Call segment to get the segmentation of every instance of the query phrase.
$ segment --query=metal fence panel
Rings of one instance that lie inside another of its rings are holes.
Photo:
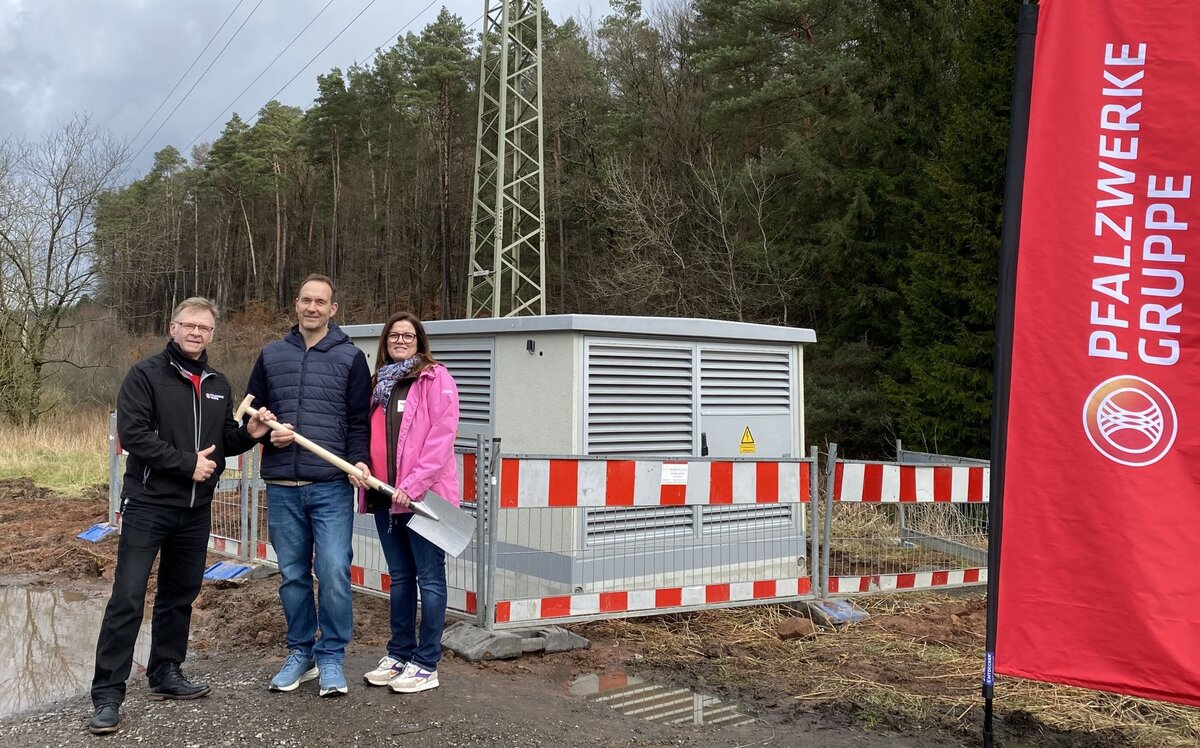
[[[804,508],[812,499],[813,461],[804,459],[742,460],[636,460],[616,458],[502,456],[494,522],[490,527],[491,565],[490,622],[497,628],[619,617],[800,599],[813,593],[806,532],[810,521]]]
[[[983,584],[986,580],[989,468],[984,464],[902,464],[838,459],[834,444],[830,450],[824,543],[826,556],[823,564],[824,592],[828,595],[886,592]]]

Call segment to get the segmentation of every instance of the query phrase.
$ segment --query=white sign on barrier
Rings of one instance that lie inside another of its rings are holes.
[[[682,485],[686,486],[688,482],[688,464],[675,462],[663,462],[661,472],[661,485]]]

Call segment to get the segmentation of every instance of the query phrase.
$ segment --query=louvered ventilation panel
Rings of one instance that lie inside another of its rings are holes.
[[[635,541],[651,541],[657,538],[668,538],[693,534],[694,516],[692,507],[641,507],[588,509],[586,513],[585,541],[589,545],[612,543],[627,543]]]
[[[701,409],[704,416],[767,414],[790,413],[792,392],[791,361],[788,350],[752,349],[702,348],[700,352],[701,370]],[[702,507],[701,524],[703,535],[743,532],[760,532],[773,529],[785,529],[795,525],[794,505],[739,505]]]
[[[594,455],[692,455],[694,450],[693,348],[650,347],[590,342],[587,347],[587,412],[586,435],[587,453]]]
[[[445,365],[457,384],[460,403],[460,419],[459,436],[456,447],[469,448],[476,446],[473,434],[479,432],[490,433],[491,423],[494,355],[491,339],[483,341],[436,341],[433,345],[434,355]]]
[[[787,350],[742,349],[738,350],[702,348],[700,353],[701,365],[701,409],[706,414],[735,414],[787,412],[791,405],[792,386],[790,356]]]
[[[766,504],[760,505],[710,506],[701,507],[702,532],[706,535],[712,534],[729,535],[740,531],[751,532],[762,532],[774,529],[785,529],[793,527],[795,523],[794,514],[796,504]]]

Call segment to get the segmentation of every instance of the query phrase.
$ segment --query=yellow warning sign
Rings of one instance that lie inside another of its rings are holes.
[[[739,452],[743,454],[751,454],[756,453],[756,446],[754,438],[748,426],[745,428],[739,444]]]

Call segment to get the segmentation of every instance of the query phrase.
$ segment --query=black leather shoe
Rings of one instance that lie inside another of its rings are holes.
[[[155,700],[171,699],[184,700],[201,698],[209,694],[212,689],[206,684],[194,684],[184,675],[177,663],[171,663],[161,667],[161,674],[157,681],[151,683],[150,699]]]
[[[119,705],[111,704],[102,704],[96,707],[88,725],[90,733],[98,735],[112,733],[118,731],[120,722]]]

